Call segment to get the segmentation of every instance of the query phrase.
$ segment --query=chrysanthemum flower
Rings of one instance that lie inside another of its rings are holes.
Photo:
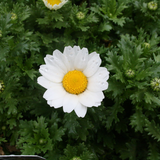
[[[41,65],[39,70],[42,75],[38,79],[38,83],[47,89],[43,96],[47,101],[47,102],[51,107],[58,108],[63,106],[63,111],[69,113],[74,110],[78,117],[84,117],[87,111],[87,107],[91,107],[93,106],[98,107],[101,103],[104,98],[104,95],[102,91],[108,89],[108,83],[107,81],[109,77],[109,73],[106,68],[100,67],[101,61],[99,55],[95,51],[88,55],[88,48],[82,48],[81,50],[79,46],[75,46],[73,47],[69,46],[64,49],[63,54],[59,50],[55,50],[52,55],[48,55],[44,58],[46,65]]]
[[[46,7],[52,10],[56,10],[62,7],[68,0],[43,0],[44,3]]]

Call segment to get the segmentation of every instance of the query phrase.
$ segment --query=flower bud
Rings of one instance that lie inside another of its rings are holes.
[[[131,78],[133,78],[135,75],[135,71],[131,69],[129,69],[125,71],[125,73],[126,77]]]
[[[42,144],[43,144],[47,141],[46,140],[45,141],[42,137],[40,140],[39,138],[39,143]]]
[[[160,91],[160,79],[158,78],[154,78],[150,83],[151,86],[154,91]]]
[[[74,157],[70,160],[81,160],[81,158],[79,157]]]
[[[11,13],[11,20],[13,20],[13,21],[17,19],[17,15],[15,13]]]
[[[2,126],[2,130],[6,130],[6,126]]]
[[[156,2],[152,1],[148,3],[148,8],[149,10],[153,10],[153,11],[157,9],[158,8],[158,4]]]
[[[5,86],[3,82],[4,81],[0,81],[0,93],[4,90]]]
[[[109,13],[109,17],[112,17],[113,16],[112,13]]]
[[[84,13],[80,11],[80,13],[79,11],[76,15],[77,19],[81,20],[85,18],[85,14]]]
[[[143,43],[144,48],[149,49],[150,48],[150,44],[145,42],[144,45]]]
[[[0,37],[2,37],[2,31],[0,29]]]

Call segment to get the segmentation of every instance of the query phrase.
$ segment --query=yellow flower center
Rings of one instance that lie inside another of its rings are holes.
[[[84,92],[87,87],[88,82],[86,77],[82,72],[77,70],[72,70],[74,71],[70,71],[66,74],[65,75],[63,78],[62,84],[63,84],[64,89],[68,92],[72,94],[77,94],[77,95],[83,92]]]
[[[57,5],[61,3],[61,0],[47,0],[48,3],[53,6],[56,4],[57,4]]]

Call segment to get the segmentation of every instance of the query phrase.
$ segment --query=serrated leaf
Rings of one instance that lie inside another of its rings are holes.
[[[145,122],[146,125],[144,126],[146,126],[145,131],[147,131],[149,136],[150,134],[151,136],[152,137],[158,141],[160,141],[160,126],[158,125],[156,125],[155,121],[152,120],[151,122],[146,119]]]
[[[151,103],[153,102],[160,106],[160,99],[156,97],[152,94],[148,92],[146,92],[144,93],[145,97],[144,98],[146,103],[152,104]]]
[[[139,131],[142,133],[143,132],[143,128],[145,125],[145,116],[142,112],[141,110],[136,110],[136,111],[130,118],[130,125],[134,128],[136,132]]]
[[[113,107],[108,107],[107,110],[107,117],[106,128],[108,128],[108,130],[111,126],[114,120],[115,123],[119,122],[119,119],[117,115],[118,113],[122,113],[124,109],[122,107],[117,101],[115,104],[116,105],[111,106]]]
[[[149,143],[149,147],[147,160],[159,160],[160,159],[159,148],[159,146],[158,148],[156,143]]]
[[[29,77],[33,80],[36,76],[37,71],[36,71],[32,69],[31,70],[27,70],[25,71]]]
[[[58,124],[56,123],[55,123],[50,127],[51,135],[52,140],[57,141],[62,141],[62,137],[65,133],[65,128],[59,127],[61,128],[58,128]]]
[[[99,30],[100,32],[109,31],[113,28],[112,27],[109,23],[101,23],[99,27]]]

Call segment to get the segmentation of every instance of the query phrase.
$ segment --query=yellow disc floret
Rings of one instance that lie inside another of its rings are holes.
[[[72,70],[74,71],[70,71],[66,74],[65,75],[63,78],[62,84],[63,84],[64,89],[68,92],[72,94],[77,94],[77,95],[83,92],[84,92],[87,87],[88,81],[86,77],[82,72],[77,70]]]
[[[59,5],[61,2],[61,0],[47,0],[48,3],[53,6],[56,4]]]

